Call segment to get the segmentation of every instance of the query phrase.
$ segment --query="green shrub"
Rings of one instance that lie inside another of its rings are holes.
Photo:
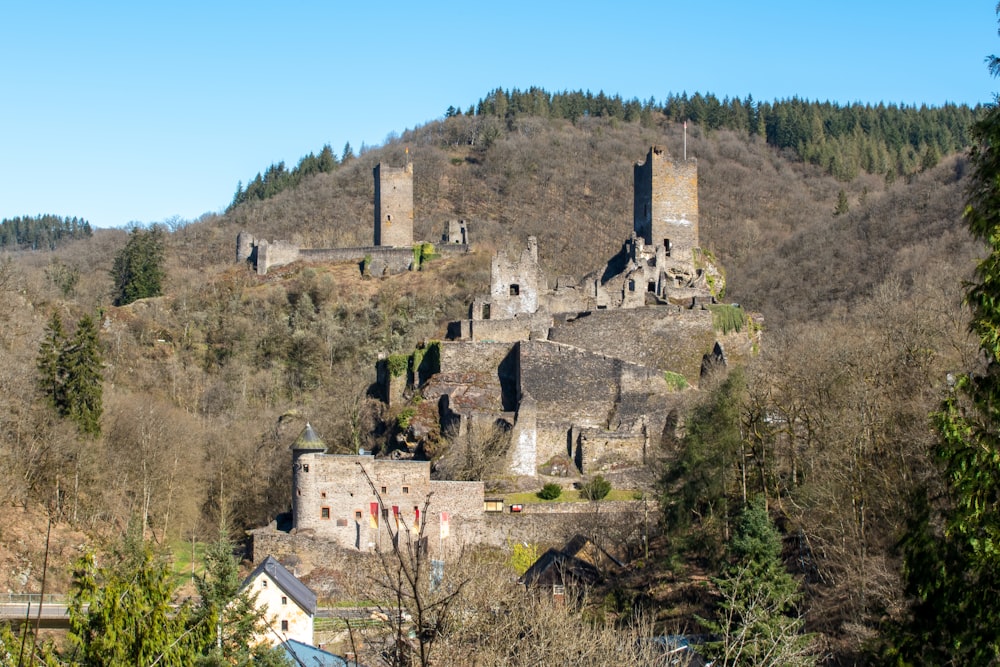
[[[415,408],[411,407],[407,407],[402,410],[397,417],[396,423],[400,431],[404,431],[409,427],[413,417],[415,416],[416,412]]]
[[[554,500],[560,496],[562,492],[562,488],[559,484],[550,482],[545,484],[540,491],[538,491],[536,495],[543,500]]]
[[[610,492],[612,487],[611,483],[602,476],[598,475],[581,486],[580,493],[582,497],[588,500],[595,501],[605,498]]]
[[[685,389],[690,385],[684,375],[671,371],[664,371],[664,378],[668,387],[672,391],[680,391]]]
[[[403,377],[407,371],[409,362],[409,356],[401,354],[391,354],[387,360],[387,367],[391,377]]]
[[[723,334],[727,334],[734,331],[739,333],[746,324],[746,316],[741,306],[733,304],[714,304],[706,307],[712,312],[714,330]]]
[[[508,543],[511,548],[510,564],[514,570],[519,576],[524,574],[538,559],[539,555],[539,550],[537,545],[533,543],[523,542],[514,542],[509,539]]]

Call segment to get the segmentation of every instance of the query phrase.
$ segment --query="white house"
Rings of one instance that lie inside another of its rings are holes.
[[[241,590],[249,589],[251,594],[256,593],[256,605],[265,610],[265,617],[270,627],[263,635],[255,638],[257,641],[277,645],[287,640],[295,640],[309,645],[313,645],[313,626],[317,603],[316,595],[273,557],[268,555],[242,583]]]

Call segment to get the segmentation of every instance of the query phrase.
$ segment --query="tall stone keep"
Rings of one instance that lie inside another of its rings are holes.
[[[414,214],[413,191],[413,170],[412,162],[401,168],[386,167],[379,163],[373,170],[375,188],[374,195],[374,246],[404,247],[413,245],[413,226]]]
[[[670,259],[685,262],[693,262],[693,250],[699,247],[697,171],[696,160],[675,161],[662,147],[653,146],[644,162],[636,163],[634,167],[634,229],[636,236],[643,239],[646,245],[655,247],[662,246]]]

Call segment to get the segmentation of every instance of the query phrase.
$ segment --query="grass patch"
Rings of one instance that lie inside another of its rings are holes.
[[[171,555],[171,568],[174,576],[180,579],[190,579],[192,572],[192,542],[177,539],[170,542],[168,548]],[[207,545],[203,542],[194,542],[194,575],[204,575],[204,554]]]
[[[672,391],[681,391],[688,388],[689,384],[685,376],[679,373],[671,371],[664,371],[664,376],[667,386]]]
[[[528,492],[508,494],[504,496],[505,505],[516,504],[546,504],[572,502],[590,502],[582,497],[580,491],[575,489],[564,489],[559,497],[553,500],[543,500],[538,497],[536,492]],[[635,500],[638,492],[633,489],[612,489],[603,500],[628,501]]]
[[[726,304],[713,304],[706,307],[712,312],[713,324],[713,329],[723,334],[727,334],[734,331],[739,333],[746,324],[746,317],[742,308],[738,305]]]

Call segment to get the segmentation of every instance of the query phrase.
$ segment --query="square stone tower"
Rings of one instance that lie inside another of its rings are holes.
[[[634,232],[649,246],[663,246],[667,257],[677,261],[693,262],[693,250],[699,246],[698,219],[697,164],[695,160],[676,161],[661,147],[653,146],[644,162],[636,163],[634,167]]]
[[[401,168],[384,167],[380,162],[373,170],[375,188],[374,195],[374,245],[400,247],[413,246],[413,228],[414,214],[413,191],[413,170],[412,162]]]

